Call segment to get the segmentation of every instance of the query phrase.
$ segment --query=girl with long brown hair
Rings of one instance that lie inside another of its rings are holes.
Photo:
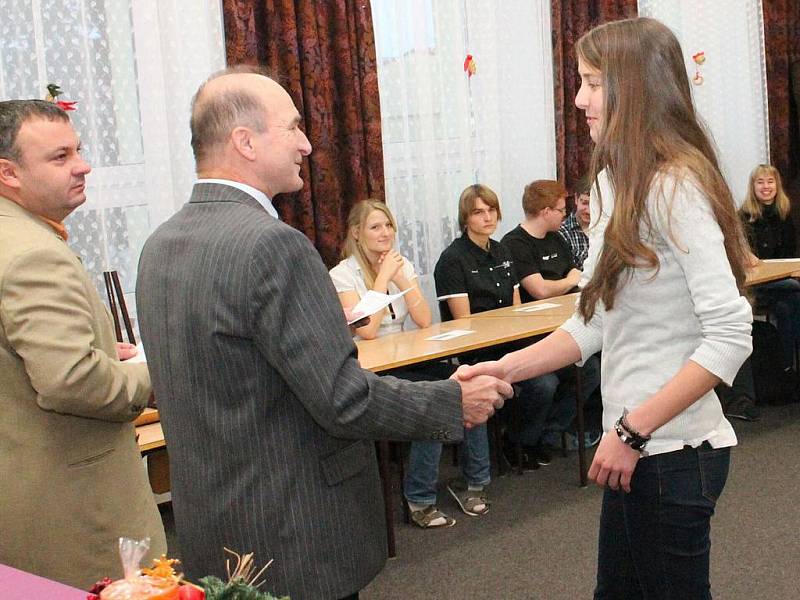
[[[590,245],[577,312],[558,330],[540,342],[496,361],[458,369],[457,378],[488,372],[513,382],[554,370],[602,351],[603,436],[588,475],[605,489],[600,526],[596,598],[709,598],[710,520],[727,477],[730,448],[737,440],[712,388],[721,381],[730,384],[751,349],[751,309],[739,290],[745,276],[746,247],[734,203],[708,136],[695,113],[681,48],[672,31],[654,19],[639,18],[607,23],[588,32],[576,43],[581,87],[574,103],[584,112],[593,142]]]

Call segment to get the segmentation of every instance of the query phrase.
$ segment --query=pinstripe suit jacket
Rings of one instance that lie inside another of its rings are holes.
[[[272,217],[249,195],[228,185],[196,183],[190,202],[151,236],[142,253],[136,292],[140,325],[170,455],[173,501],[178,537],[187,575],[191,578],[224,573],[223,547],[256,554],[258,562],[276,559],[267,572],[267,589],[297,599],[342,598],[364,587],[383,566],[386,556],[385,522],[374,445],[364,439],[456,439],[462,437],[460,390],[454,381],[411,383],[362,371],[331,280],[317,252],[303,234]]]

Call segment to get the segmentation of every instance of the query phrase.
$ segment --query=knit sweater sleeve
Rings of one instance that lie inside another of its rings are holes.
[[[682,270],[701,330],[701,340],[690,359],[717,376],[729,385],[752,349],[751,327],[752,311],[748,302],[739,292],[724,247],[724,237],[708,200],[692,182],[682,179],[677,182],[671,177],[664,176],[661,186],[655,185],[649,200],[649,212],[660,261],[676,261]],[[660,314],[658,318],[670,318],[670,314]]]
[[[609,221],[613,203],[613,194],[607,174],[604,170],[598,175],[597,189],[593,185],[590,197],[590,221],[592,225],[587,232],[589,243],[588,254],[584,262],[579,288],[583,289],[592,277],[603,245],[605,229]],[[603,317],[605,310],[602,301],[598,301],[593,318],[587,322],[577,312],[559,328],[570,334],[580,349],[582,358],[581,363],[602,349],[603,341]],[[597,195],[597,190],[602,191],[601,195]]]

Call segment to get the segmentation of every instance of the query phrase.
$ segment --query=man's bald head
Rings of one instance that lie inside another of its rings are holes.
[[[250,67],[235,67],[215,74],[201,85],[193,99],[190,124],[191,132],[191,143],[198,169],[204,161],[214,154],[215,148],[225,143],[235,127],[246,127],[257,133],[264,133],[266,126],[265,117],[270,108],[270,100],[276,94],[285,92],[279,84],[263,74]]]

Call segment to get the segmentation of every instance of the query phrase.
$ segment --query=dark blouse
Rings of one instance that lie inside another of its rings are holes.
[[[795,229],[791,215],[787,215],[786,219],[782,220],[774,204],[762,206],[762,217],[750,223],[750,213],[742,212],[742,219],[752,251],[759,259],[793,258],[797,257]]]

